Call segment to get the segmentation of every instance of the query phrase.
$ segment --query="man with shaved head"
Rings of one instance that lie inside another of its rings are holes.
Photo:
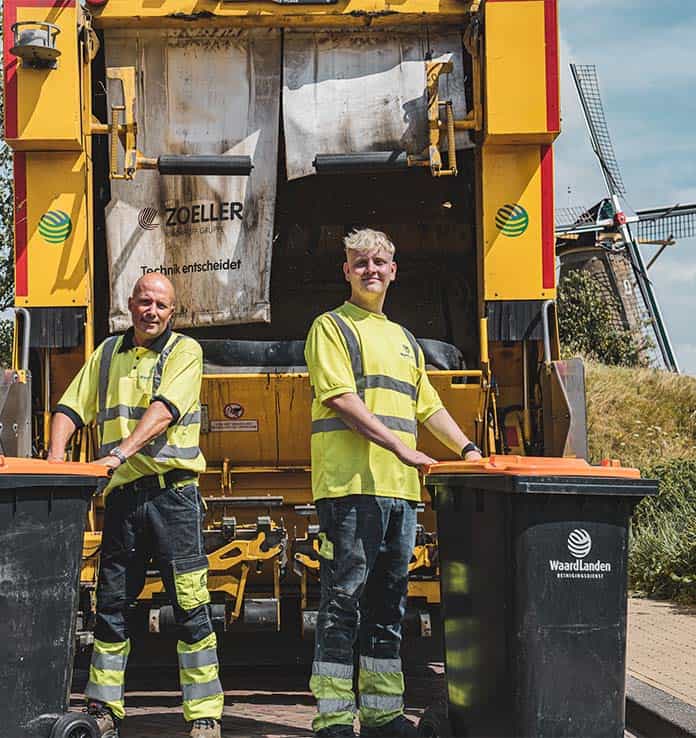
[[[218,677],[216,638],[211,621],[207,583],[207,564],[202,531],[204,508],[198,489],[198,474],[206,468],[199,446],[202,351],[195,339],[172,332],[171,321],[175,311],[175,291],[169,279],[157,273],[150,273],[137,280],[128,303],[133,325],[124,335],[107,338],[95,351],[67,389],[54,413],[48,459],[62,462],[67,443],[76,429],[95,422],[99,443],[96,462],[113,470],[106,494],[98,586],[94,650],[86,689],[87,709],[99,725],[102,736],[118,738],[120,723],[124,716],[124,677],[130,646],[127,615],[142,589],[150,560],[158,567],[180,633],[177,647],[185,719],[192,722],[191,738],[219,738],[224,697]]]

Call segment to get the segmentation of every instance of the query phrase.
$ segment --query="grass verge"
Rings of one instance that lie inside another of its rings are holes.
[[[652,370],[606,366],[586,361],[586,381],[588,405],[588,425],[591,460],[596,463],[603,458],[618,458],[625,465],[641,468],[642,476],[660,481],[660,492],[657,497],[645,499],[637,506],[632,525],[629,561],[629,578],[631,589],[644,595],[684,602],[696,602],[696,378]]]

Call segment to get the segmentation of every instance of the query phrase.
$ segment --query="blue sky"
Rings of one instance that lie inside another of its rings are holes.
[[[696,202],[696,41],[696,4],[690,0],[663,0],[654,3],[643,0],[558,0],[561,50],[561,103],[563,132],[555,145],[557,207],[594,204],[606,191],[596,159],[592,153],[568,66],[570,62],[596,65],[608,124],[627,191],[627,203],[634,208]],[[696,374],[696,239],[686,239],[667,249],[649,272],[683,373]],[[655,247],[643,246],[646,261],[654,253]]]

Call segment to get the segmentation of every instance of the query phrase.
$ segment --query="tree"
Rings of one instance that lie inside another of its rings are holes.
[[[609,365],[637,366],[645,365],[644,350],[629,330],[616,327],[615,317],[620,307],[609,300],[588,272],[576,269],[563,278],[559,285],[557,305],[559,318],[559,333],[563,352],[567,354],[580,354]]]
[[[14,209],[12,178],[12,152],[3,138],[0,142],[0,311],[13,305],[14,291],[13,221]],[[13,328],[13,321],[9,320],[0,312],[0,366],[9,366],[11,359],[11,355]],[[0,80],[0,120],[3,133],[5,129],[4,102],[4,76]],[[0,23],[2,19],[2,7],[0,7]]]

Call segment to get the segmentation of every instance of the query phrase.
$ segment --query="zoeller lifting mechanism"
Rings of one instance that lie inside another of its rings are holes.
[[[426,80],[428,136],[428,146],[420,156],[410,155],[403,151],[384,151],[342,154],[317,154],[313,164],[318,174],[373,174],[417,167],[429,167],[433,177],[457,176],[456,147],[456,130],[479,131],[482,123],[480,93],[481,71],[479,22],[474,15],[464,35],[463,44],[471,56],[473,73],[473,106],[464,119],[455,119],[452,100],[440,100],[439,85],[441,75],[451,73],[454,67],[452,61],[426,60]],[[442,147],[443,136],[446,141],[447,153],[447,166],[443,168]]]
[[[110,179],[132,180],[139,169],[155,170],[164,175],[206,175],[229,176],[249,176],[253,166],[250,156],[211,155],[161,155],[156,158],[144,156],[137,148],[137,124],[135,118],[135,69],[131,67],[112,67],[107,69],[107,79],[119,80],[123,98],[123,105],[112,104],[109,123],[105,124],[100,122],[93,117],[91,131],[93,135],[109,135],[109,147]],[[119,141],[124,149],[124,158],[123,167],[119,168]]]

